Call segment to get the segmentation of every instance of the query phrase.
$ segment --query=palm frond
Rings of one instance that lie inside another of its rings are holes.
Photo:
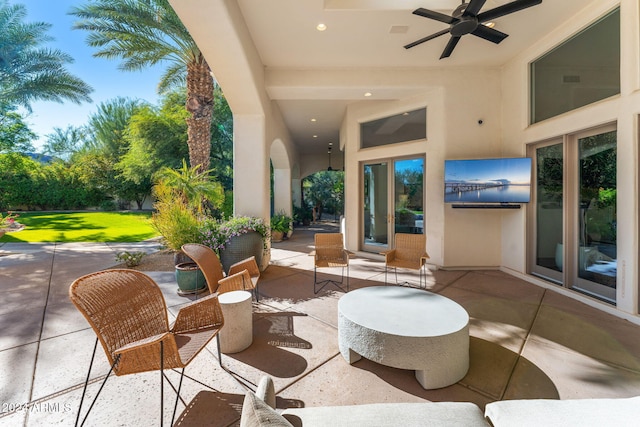
[[[200,55],[200,51],[184,26],[166,0],[98,0],[91,3],[73,8],[70,13],[78,18],[72,28],[88,31],[87,43],[96,49],[94,56],[109,59],[120,59],[119,69],[130,71],[138,71],[150,66],[167,62],[171,64],[168,71],[163,75],[171,80],[159,83],[159,87],[171,87],[175,85],[175,64],[180,64],[186,69],[187,64],[196,60]]]
[[[52,39],[46,33],[51,25],[44,22],[22,23],[26,16],[26,9],[21,5],[9,6],[6,1],[0,1],[0,98],[7,104],[20,105],[31,111],[30,106],[33,101],[40,100],[62,102],[69,100],[75,103],[91,102],[89,95],[93,89],[79,78],[73,75],[66,69],[66,65],[73,62],[73,57],[59,50],[41,48],[40,45]]]
[[[162,94],[171,91],[169,90],[185,87],[186,83],[186,74],[187,70],[183,65],[178,63],[174,63],[169,66],[165,71],[161,78],[160,83],[158,87],[158,92]]]

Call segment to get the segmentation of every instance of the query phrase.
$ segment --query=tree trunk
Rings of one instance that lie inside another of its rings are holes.
[[[187,95],[186,108],[190,115],[187,119],[188,133],[188,137],[189,159],[191,167],[200,165],[200,171],[205,171],[209,169],[210,159],[210,154],[211,134],[210,130],[213,110],[213,77],[211,76],[209,66],[202,57],[200,62],[190,62],[187,66]]]

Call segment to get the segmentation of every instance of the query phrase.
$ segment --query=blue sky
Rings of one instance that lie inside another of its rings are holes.
[[[514,158],[512,159],[498,159],[466,160],[450,160],[445,163],[445,181],[474,180],[478,180],[483,181],[501,179],[508,179],[513,183],[527,183],[530,181],[531,169],[531,158]]]
[[[69,102],[62,104],[51,102],[36,102],[32,104],[33,113],[25,119],[29,126],[41,139],[33,144],[39,149],[42,143],[46,140],[45,136],[53,132],[54,127],[66,129],[68,125],[78,126],[86,124],[89,115],[95,112],[100,103],[122,95],[134,99],[142,99],[156,104],[158,97],[156,89],[163,70],[161,66],[139,72],[126,72],[118,70],[119,61],[93,58],[94,49],[85,44],[88,32],[70,29],[76,17],[67,14],[71,7],[85,4],[84,0],[9,0],[9,4],[23,4],[27,10],[26,22],[46,22],[52,25],[47,34],[56,40],[49,43],[48,47],[59,49],[72,56],[75,62],[67,66],[68,70],[88,83],[95,90],[90,95],[94,102],[79,105]]]

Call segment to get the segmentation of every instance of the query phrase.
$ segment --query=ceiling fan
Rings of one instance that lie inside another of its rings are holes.
[[[455,9],[451,16],[422,8],[414,9],[413,14],[432,19],[449,24],[449,28],[415,41],[404,46],[406,50],[450,32],[451,37],[442,54],[440,59],[449,57],[463,35],[471,34],[497,44],[509,35],[484,25],[494,19],[540,4],[543,0],[517,0],[484,12],[479,13],[487,0],[472,0],[468,3],[462,0],[462,4]]]

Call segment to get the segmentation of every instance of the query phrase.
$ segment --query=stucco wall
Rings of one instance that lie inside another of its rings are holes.
[[[425,174],[425,232],[427,236],[427,248],[433,265],[448,267],[476,267],[499,266],[501,259],[501,211],[455,210],[443,203],[444,185],[444,159],[497,157],[501,156],[500,124],[501,100],[500,71],[496,69],[446,70],[417,71],[411,83],[424,87],[423,93],[398,101],[365,102],[352,104],[348,107],[340,142],[346,146],[345,208],[347,224],[347,245],[352,251],[361,249],[362,205],[360,192],[361,180],[361,164],[366,161],[413,155],[426,155]],[[427,139],[423,140],[359,150],[359,123],[399,113],[424,106],[427,108]]]
[[[638,289],[638,248],[638,116],[640,112],[640,87],[639,83],[640,39],[639,8],[637,0],[608,1],[602,0],[591,4],[583,10],[576,13],[574,18],[521,54],[504,67],[502,77],[503,107],[502,126],[503,154],[508,155],[524,155],[528,144],[549,140],[610,123],[617,123],[617,151],[617,223],[618,233],[617,251],[618,255],[617,308],[628,313],[637,313]],[[529,100],[528,93],[528,64],[540,56],[617,6],[621,6],[621,94],[541,122],[533,125],[528,125]],[[504,268],[522,273],[527,273],[526,211],[522,211],[518,216],[504,218],[502,224],[502,255],[501,264]]]

